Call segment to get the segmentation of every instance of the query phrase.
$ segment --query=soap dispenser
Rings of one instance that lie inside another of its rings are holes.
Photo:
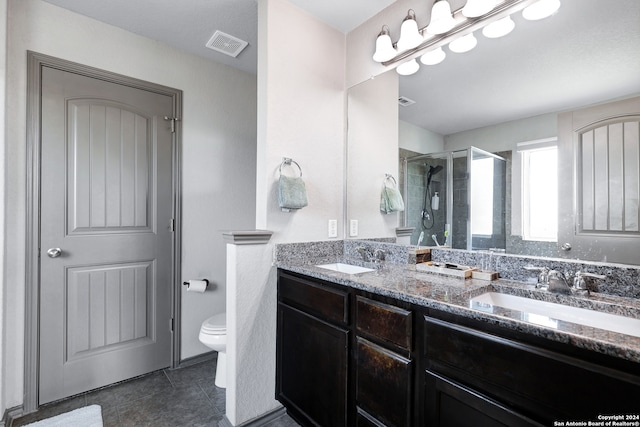
[[[431,204],[432,211],[435,211],[439,209],[439,196],[438,192],[435,192],[435,195],[432,197]]]

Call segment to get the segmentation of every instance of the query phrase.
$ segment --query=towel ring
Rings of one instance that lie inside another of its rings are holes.
[[[392,176],[394,175],[389,174],[385,174],[385,182],[389,180],[391,180],[393,182],[394,186],[398,186],[397,185],[396,179]]]
[[[279,170],[279,174],[282,175],[282,169],[283,165],[286,166],[290,166],[293,164],[292,163],[296,165],[299,170],[300,174],[300,179],[302,176],[302,170],[300,166],[297,162],[290,158],[287,158],[285,157],[280,165]]]

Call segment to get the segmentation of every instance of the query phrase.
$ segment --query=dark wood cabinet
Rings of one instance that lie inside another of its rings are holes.
[[[519,340],[507,335],[514,335],[498,329],[482,330],[488,326],[468,320],[445,314],[446,320],[425,316],[425,347],[424,368],[426,372],[425,391],[425,411],[427,420],[439,420],[441,426],[443,420],[463,412],[464,408],[457,404],[445,404],[453,394],[452,387],[457,388],[456,395],[465,397],[462,403],[474,401],[485,408],[494,406],[493,412],[513,420],[514,415],[518,421],[511,421],[506,425],[552,425],[558,421],[598,421],[600,415],[637,413],[640,393],[640,378],[637,365],[630,371],[621,367],[618,360],[608,359],[591,351],[577,349],[561,343],[542,342],[534,344],[522,333]],[[479,425],[502,425],[497,421]],[[469,391],[462,395],[460,389]],[[600,360],[596,364],[594,357]]]
[[[408,427],[412,425],[412,361],[390,350],[375,344],[358,336],[356,348],[356,400],[359,412],[367,414],[385,426]]]
[[[348,413],[349,331],[346,327],[348,320],[348,293],[322,286],[306,280],[282,274],[279,279],[279,291],[278,314],[276,398],[286,406],[293,417],[305,425],[314,425],[326,427],[339,427],[348,425]]]
[[[405,427],[506,426],[525,427],[554,425],[557,421],[597,421],[600,415],[637,415],[640,392],[640,364],[504,327],[477,319],[405,302],[279,270],[278,277],[278,319],[276,397],[303,426],[343,427]]]
[[[355,349],[356,389],[356,402],[358,414],[361,418],[366,414],[368,422],[376,422],[380,425],[391,427],[409,427],[413,425],[413,364],[411,352],[413,348],[413,316],[411,311],[358,295],[356,299],[355,327],[356,337]]]
[[[424,380],[425,392],[425,413],[426,417],[424,425],[432,427],[467,427],[471,425],[475,427],[541,427],[541,425],[519,414],[495,401],[490,400],[477,392],[430,371],[426,371]]]
[[[278,320],[280,327],[280,338],[278,344],[279,353],[277,370],[278,374],[278,398],[292,410],[297,412],[296,417],[311,420],[321,426],[347,426],[347,370],[349,365],[348,358],[348,331],[292,308],[280,303],[278,310]]]

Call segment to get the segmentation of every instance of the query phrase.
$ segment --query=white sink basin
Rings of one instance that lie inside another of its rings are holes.
[[[357,266],[349,264],[339,263],[330,263],[332,264],[315,265],[318,267],[343,273],[350,274],[355,274],[375,271],[375,269]]]
[[[494,313],[494,306],[522,312],[522,320],[549,327],[557,328],[558,321],[564,321],[633,336],[640,337],[640,319],[633,318],[574,307],[495,292],[489,292],[470,299],[470,308],[491,313]]]

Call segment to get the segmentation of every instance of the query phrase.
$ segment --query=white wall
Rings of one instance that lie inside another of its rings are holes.
[[[338,220],[338,238],[342,238],[345,118],[345,39],[344,35],[284,0],[259,0],[258,97],[258,139],[256,207],[256,228],[275,232],[270,244],[255,246],[230,246],[228,250],[230,310],[228,314],[228,374],[233,378],[227,389],[226,416],[233,425],[241,424],[281,406],[275,399],[276,278],[272,260],[273,243],[326,240],[328,219]],[[279,167],[283,157],[290,157],[300,164],[308,194],[309,205],[296,212],[281,212],[277,204],[276,185]]]
[[[182,146],[183,150],[183,244],[182,271],[183,279],[208,278],[215,284],[214,290],[203,294],[183,293],[183,328],[182,357],[187,358],[209,350],[196,340],[202,319],[225,309],[225,247],[220,230],[253,228],[255,213],[256,76],[215,63],[37,0],[9,0],[8,59],[6,158],[4,162],[6,218],[5,229],[6,270],[3,280],[5,337],[2,343],[4,400],[0,402],[0,411],[22,404],[23,382],[23,356],[25,244],[26,156],[26,51],[30,50],[183,90]]]
[[[259,16],[259,46],[258,69],[259,78],[258,125],[257,227],[274,231],[274,241],[292,242],[327,239],[327,223],[329,219],[338,219],[338,230],[342,230],[345,122],[344,117],[344,35],[284,0],[270,0]],[[284,156],[291,158],[301,165],[310,205],[296,212],[284,213],[278,208],[276,186],[279,166]]]
[[[557,136],[557,113],[549,113],[541,115],[471,130],[445,136],[444,138],[445,146],[444,144],[445,151],[452,151],[473,146],[488,151],[493,152],[511,150],[515,149],[517,143]]]
[[[444,151],[444,136],[401,120],[399,122],[399,147],[408,150],[423,154],[440,152]]]

